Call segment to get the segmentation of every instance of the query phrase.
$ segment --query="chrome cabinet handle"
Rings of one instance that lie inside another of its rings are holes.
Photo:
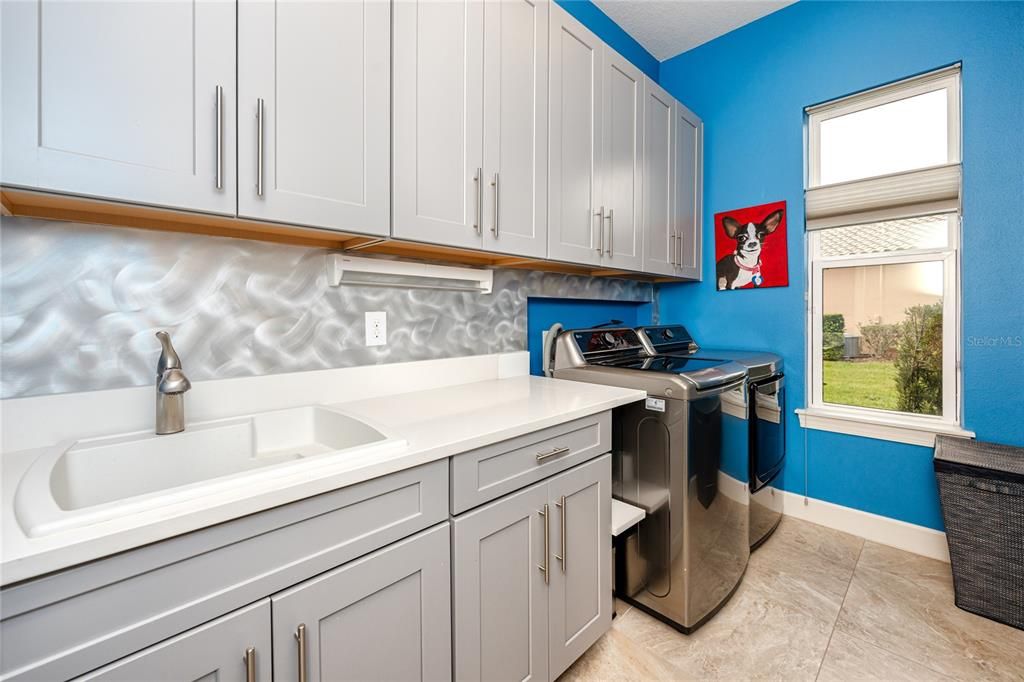
[[[482,234],[482,205],[483,199],[482,176],[482,168],[477,168],[474,180],[476,188],[476,211],[474,229],[478,234]]]
[[[676,265],[678,268],[682,268],[682,247],[683,247],[681,235],[677,234],[676,242],[677,252],[676,261]]]
[[[598,212],[593,215],[599,217],[599,221],[598,225],[599,231],[599,244],[597,248],[598,255],[604,253],[604,217],[605,211],[604,206],[601,206]]]
[[[253,647],[249,647],[245,653],[244,658],[246,669],[246,682],[255,682],[256,678],[256,664],[255,659],[256,649]]]
[[[563,494],[555,504],[560,510],[561,514],[560,518],[561,546],[561,554],[554,555],[561,563],[562,574],[566,573],[567,543],[566,535],[567,519],[566,499]]]
[[[264,191],[264,100],[258,97],[257,106],[257,182],[256,187],[258,196],[263,197]]]
[[[676,236],[674,232],[669,233],[668,260],[670,265],[674,267],[676,266],[675,257],[675,248]]]
[[[500,197],[499,173],[495,172],[491,186],[494,187],[494,217],[492,231],[494,237],[499,237],[499,221],[500,211],[499,213]]]
[[[215,175],[216,181],[216,189],[223,189],[223,86],[217,85],[215,90],[216,104],[216,171]]]
[[[566,447],[557,447],[552,450],[548,452],[544,453],[537,453],[536,458],[537,462],[543,461],[549,458],[564,454],[569,452],[570,448]]]
[[[614,209],[609,207],[606,217],[608,221],[608,235],[607,248],[605,252],[608,256],[612,255],[613,243],[614,215]]]
[[[550,583],[549,567],[550,539],[549,516],[549,505],[545,504],[542,510],[538,511],[539,515],[543,517],[544,521],[544,525],[543,542],[544,546],[543,551],[543,563],[537,566],[544,574],[544,581],[546,585]]]
[[[295,635],[298,645],[298,682],[307,682],[306,653],[306,626],[304,623],[298,625]]]

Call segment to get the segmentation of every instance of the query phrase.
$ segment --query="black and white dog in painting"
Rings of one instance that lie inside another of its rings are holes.
[[[736,241],[735,251],[719,260],[716,267],[717,290],[738,289],[752,283],[756,286],[760,286],[763,280],[761,273],[761,252],[764,239],[777,229],[783,216],[783,210],[775,210],[759,223],[749,222],[745,226],[730,216],[724,217],[722,224],[727,237]]]

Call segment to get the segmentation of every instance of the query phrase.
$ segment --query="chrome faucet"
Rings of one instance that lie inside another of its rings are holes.
[[[191,387],[190,382],[182,370],[180,360],[171,343],[170,335],[164,331],[155,333],[163,348],[158,361],[156,385],[156,419],[155,434],[160,435],[173,434],[184,430],[184,395]]]

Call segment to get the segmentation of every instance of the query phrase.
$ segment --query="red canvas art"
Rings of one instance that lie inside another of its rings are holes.
[[[745,289],[788,286],[788,274],[786,224],[786,201],[782,201],[715,214],[716,286],[718,290]]]

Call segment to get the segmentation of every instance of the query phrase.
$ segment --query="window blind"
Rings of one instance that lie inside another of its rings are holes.
[[[957,163],[812,188],[805,191],[806,230],[816,230],[842,226],[901,219],[916,216],[946,212],[957,211],[960,205],[961,165]]]

